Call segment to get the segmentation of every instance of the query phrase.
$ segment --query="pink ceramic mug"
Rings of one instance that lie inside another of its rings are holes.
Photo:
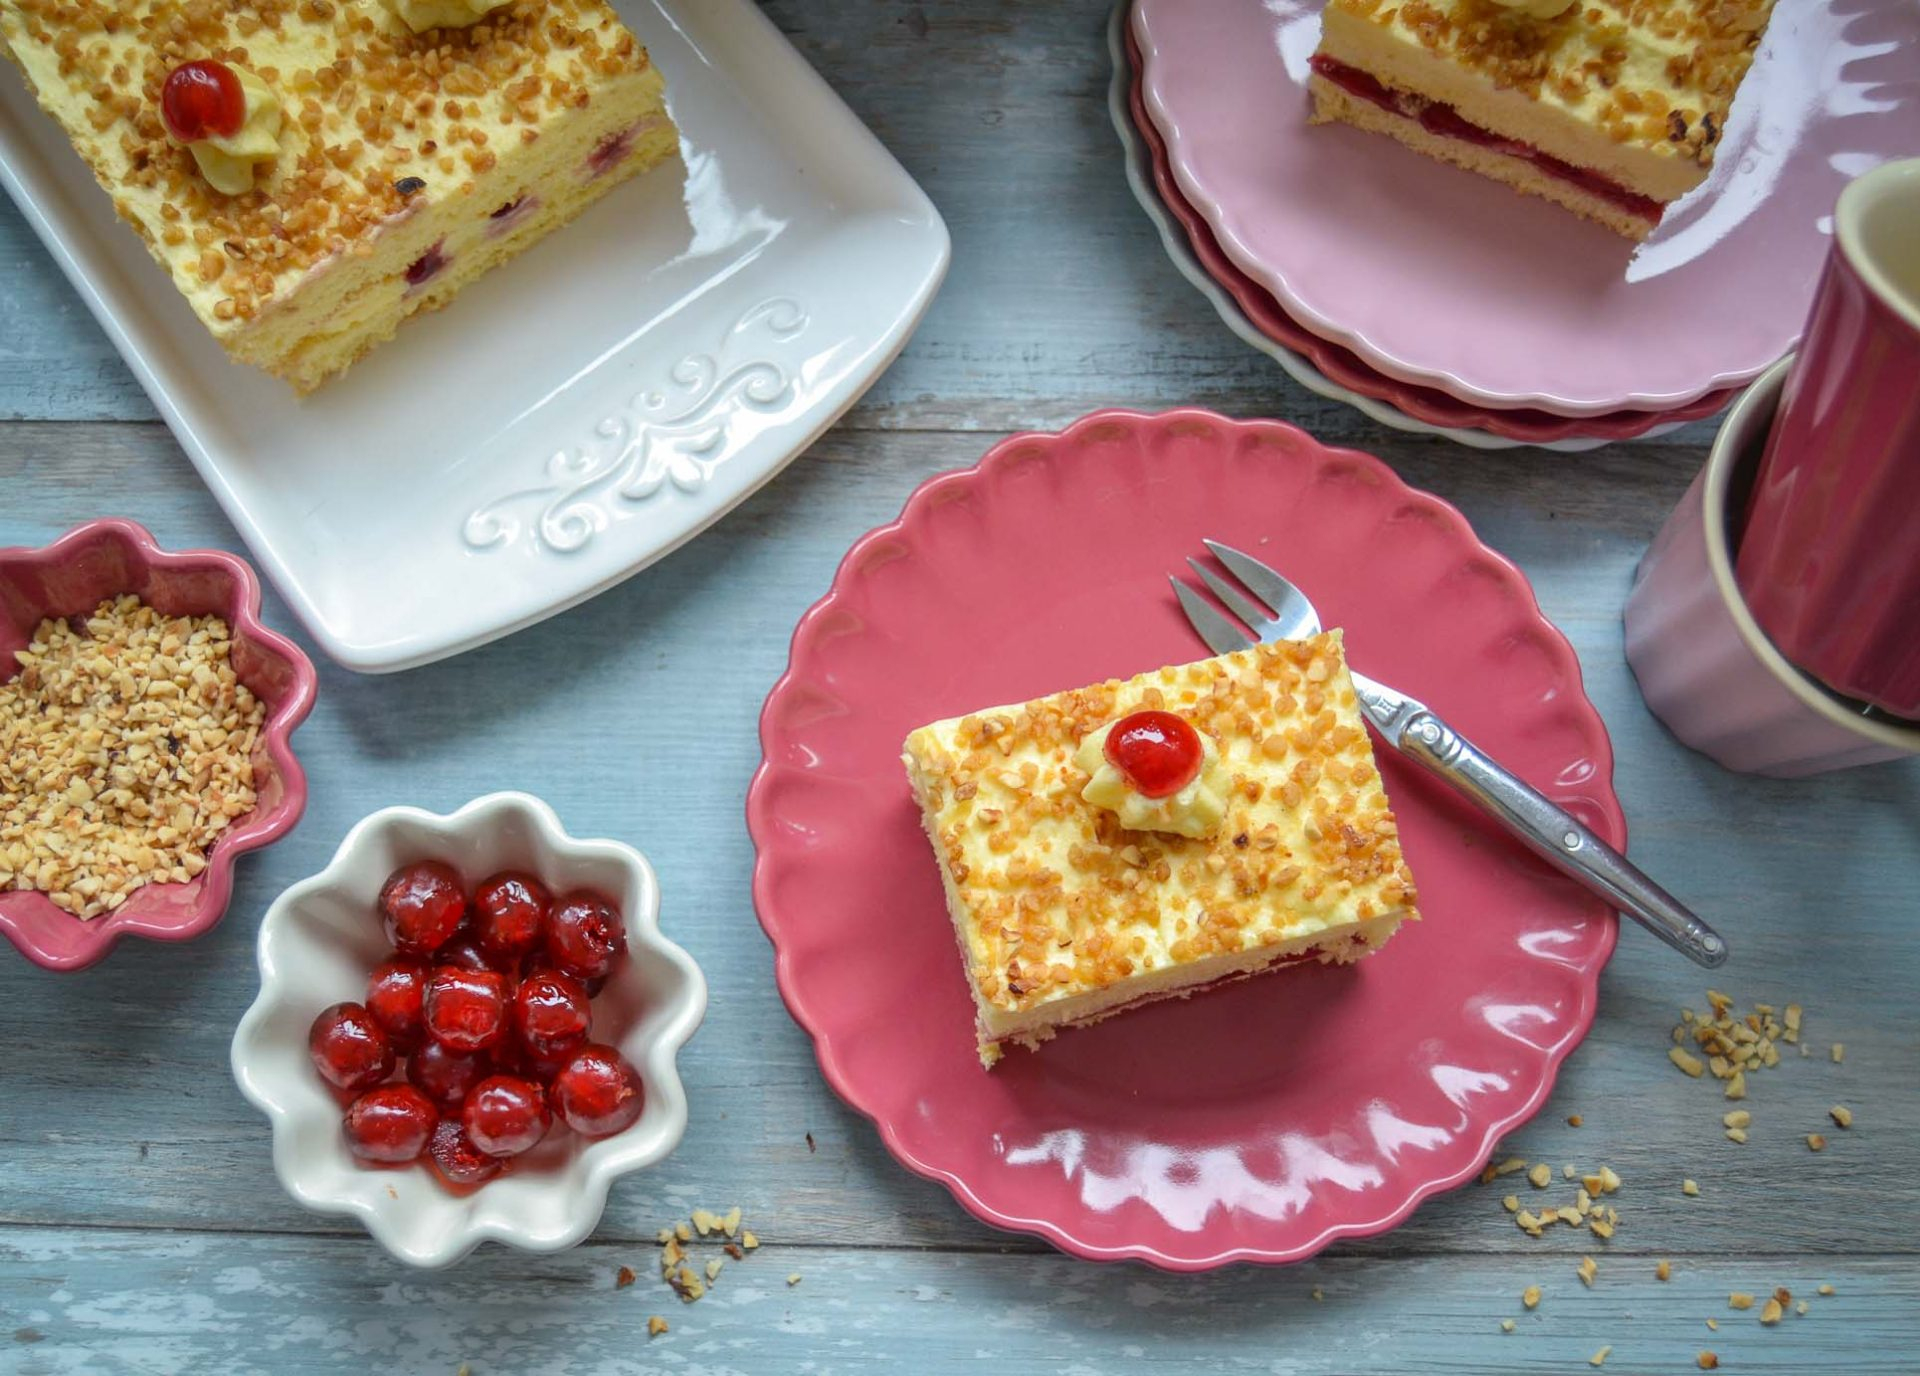
[[[1903,718],[1920,717],[1920,159],[1882,165],[1851,183],[1838,198],[1834,243],[1766,451],[1739,543],[1737,578],[1753,616],[1786,658],[1834,690]]]

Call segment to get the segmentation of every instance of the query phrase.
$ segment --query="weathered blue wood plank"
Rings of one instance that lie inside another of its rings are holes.
[[[1588,1290],[1569,1264],[1503,1258],[1468,1269],[1451,1260],[1325,1261],[1283,1271],[1242,1270],[1200,1278],[1160,1277],[1132,1267],[1094,1267],[1055,1257],[978,1257],[769,1245],[725,1271],[708,1299],[682,1306],[651,1274],[652,1246],[591,1245],[552,1259],[483,1251],[453,1272],[423,1276],[335,1241],[0,1229],[0,1291],[15,1297],[0,1342],[0,1367],[23,1376],[362,1372],[369,1369],[455,1375],[821,1372],[850,1376],[1002,1370],[1053,1376],[1131,1376],[1174,1368],[1230,1373],[1580,1372],[1604,1346],[1608,1371],[1694,1371],[1698,1352],[1714,1350],[1727,1372],[1911,1373],[1911,1311],[1920,1299],[1920,1273],[1905,1258],[1674,1257],[1672,1281],[1657,1282],[1650,1256],[1608,1263]],[[1811,1312],[1763,1329],[1757,1313],[1729,1310],[1731,1289],[1768,1294],[1778,1285],[1807,1300]],[[630,1289],[614,1288],[622,1264],[641,1273]],[[649,1340],[645,1319],[658,1313],[670,1332]],[[1519,1297],[1533,1283],[1545,1294],[1529,1313]]]

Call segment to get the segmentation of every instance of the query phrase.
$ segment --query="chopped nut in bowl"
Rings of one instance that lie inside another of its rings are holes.
[[[260,585],[246,562],[218,550],[163,552],[144,528],[128,520],[91,521],[42,549],[0,548],[0,928],[28,958],[49,969],[70,971],[99,961],[123,935],[178,941],[197,936],[219,921],[231,898],[235,858],[285,836],[304,812],[307,785],[289,738],[311,709],[317,684],[312,664],[293,643],[260,623]]]

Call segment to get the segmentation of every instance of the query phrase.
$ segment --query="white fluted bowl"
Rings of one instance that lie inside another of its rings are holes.
[[[324,871],[287,889],[268,910],[257,938],[261,991],[234,1033],[230,1061],[241,1092],[271,1121],[275,1175],[298,1203],[318,1213],[352,1215],[398,1259],[421,1267],[445,1267],[487,1240],[535,1251],[561,1250],[582,1241],[598,1224],[613,1180],[665,1158],[684,1136],[689,1108],[675,1059],[706,1011],[706,982],[690,955],[659,932],[659,888],[646,858],[626,844],[570,837],[548,805],[524,793],[498,793],[478,799],[447,817],[408,807],[384,808],[354,826]],[[351,1156],[341,1127],[342,1107],[310,1063],[306,1038],[315,1015],[336,1002],[363,1001],[368,974],[389,952],[375,906],[381,883],[400,865],[428,858],[445,859],[471,882],[503,869],[527,869],[556,893],[590,887],[618,900],[626,922],[630,952],[593,1002],[593,1040],[615,1044],[640,1073],[646,1094],[642,1117],[621,1133],[594,1141],[558,1128],[510,1170],[464,1195],[450,1191],[424,1161],[397,1168],[369,1166]]]

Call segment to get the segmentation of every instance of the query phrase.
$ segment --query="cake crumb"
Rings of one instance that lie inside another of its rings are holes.
[[[1515,1195],[1508,1195],[1503,1198],[1502,1203],[1503,1208],[1510,1213],[1518,1212],[1519,1206],[1518,1197]]]
[[[752,1231],[743,1228],[740,1235],[740,1245],[747,1250],[757,1249],[760,1245],[759,1239]]]
[[[1666,1259],[1660,1259],[1657,1263],[1655,1270],[1656,1278],[1661,1281],[1669,1281],[1671,1274],[1670,1262]]]
[[[800,1283],[801,1279],[800,1273],[794,1272],[787,1277],[786,1282],[789,1287],[795,1286]]]
[[[1682,1188],[1682,1194],[1691,1197],[1696,1197],[1701,1193],[1697,1182],[1692,1179],[1683,1179]]]
[[[1851,1110],[1842,1105],[1835,1105],[1829,1109],[1829,1114],[1834,1123],[1842,1129],[1847,1129],[1852,1126],[1853,1116]]]
[[[709,1282],[716,1281],[725,1263],[722,1258],[715,1258],[708,1261],[705,1266],[706,1277]]]
[[[1763,1306],[1759,1321],[1764,1325],[1769,1325],[1777,1324],[1784,1315],[1784,1307],[1778,1299],[1769,1298]]]
[[[1712,1350],[1703,1350],[1698,1353],[1696,1361],[1699,1368],[1705,1370],[1713,1370],[1718,1368],[1719,1362],[1717,1355]]]
[[[740,1206],[734,1206],[729,1211],[720,1221],[721,1230],[729,1237],[735,1236],[740,1226],[742,1214]]]
[[[1591,1256],[1583,1256],[1578,1271],[1581,1279],[1587,1287],[1592,1288],[1597,1270],[1597,1264]]]
[[[1752,1308],[1755,1302],[1755,1297],[1749,1293],[1736,1291],[1729,1294],[1729,1304],[1732,1309],[1745,1311]]]
[[[655,1315],[649,1317],[647,1321],[647,1331],[650,1338],[656,1337],[666,1334],[669,1330],[669,1323],[661,1316]]]
[[[1575,1128],[1582,1126],[1583,1120],[1581,1115],[1577,1114],[1573,1114],[1568,1116],[1566,1120],[1568,1126]]]
[[[1522,1303],[1526,1309],[1531,1310],[1537,1307],[1542,1297],[1541,1287],[1537,1285],[1531,1285],[1524,1290],[1522,1296]]]
[[[1826,1140],[1823,1134],[1817,1133],[1808,1133],[1805,1140],[1810,1150],[1817,1153],[1823,1151],[1826,1145]]]
[[[1528,1172],[1528,1180],[1536,1188],[1545,1188],[1551,1183],[1552,1177],[1551,1168],[1545,1163],[1538,1163]]]

